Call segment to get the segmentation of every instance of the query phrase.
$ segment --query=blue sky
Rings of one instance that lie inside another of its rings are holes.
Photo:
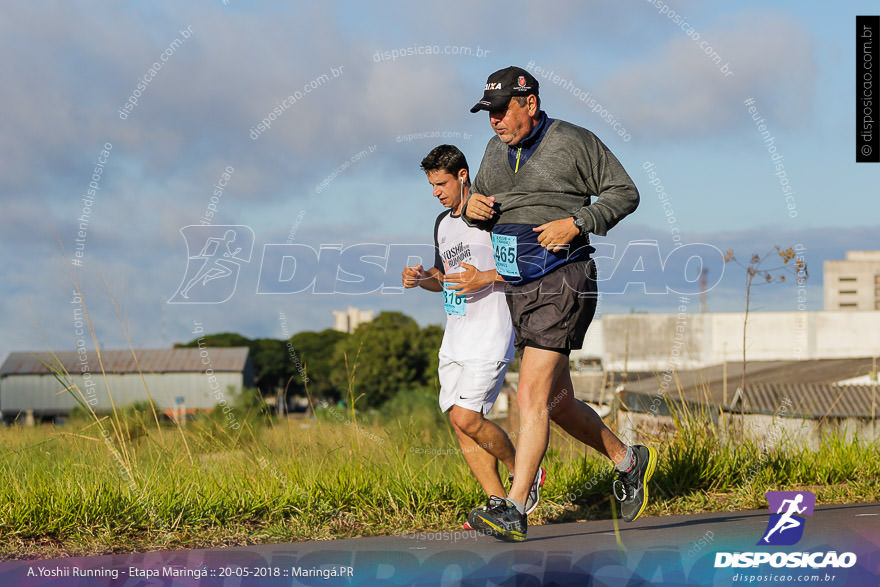
[[[0,32],[5,57],[0,132],[4,156],[0,162],[0,241],[8,252],[0,266],[0,357],[12,350],[72,349],[75,339],[70,300],[74,277],[80,284],[100,340],[108,349],[125,345],[125,336],[110,299],[116,300],[135,347],[160,347],[191,339],[194,319],[209,332],[236,331],[251,337],[281,337],[281,311],[290,333],[332,326],[332,309],[402,310],[423,324],[443,322],[442,301],[427,292],[258,294],[257,287],[264,245],[290,242],[313,247],[430,243],[433,220],[440,209],[417,165],[426,152],[443,141],[459,145],[475,172],[490,132],[486,114],[469,114],[489,73],[504,66],[534,64],[572,81],[567,86],[539,76],[543,106],[550,115],[591,129],[617,154],[643,194],[639,209],[599,242],[614,244],[619,258],[630,242],[655,239],[663,257],[675,248],[669,228],[676,227],[682,242],[735,251],[740,259],[782,245],[802,244],[810,271],[808,309],[822,310],[822,261],[842,257],[846,249],[876,249],[878,165],[854,164],[854,15],[877,12],[873,2],[807,5],[800,3],[597,2],[568,0],[494,3],[446,2],[427,7],[412,3],[226,2],[19,2],[7,5]],[[234,169],[216,202],[213,224],[250,226],[255,236],[253,257],[240,265],[237,287],[229,300],[218,304],[167,304],[185,275],[188,254],[180,228],[198,223],[227,167]],[[707,259],[713,284],[708,299],[712,311],[740,311],[744,306],[743,270]],[[605,296],[602,312],[676,311],[676,295],[648,295],[635,286]],[[795,217],[789,209],[768,148],[743,102],[750,97],[763,118],[792,190]],[[797,295],[793,284],[759,288],[753,310],[795,310]],[[106,159],[90,210],[79,267],[72,267],[83,204],[98,158]],[[645,168],[650,162],[676,220],[671,225]],[[255,139],[252,130],[278,106],[278,115]],[[388,267],[383,285],[397,285],[400,268]],[[629,141],[619,137],[609,120],[627,131]],[[113,145],[108,158],[99,155],[106,142]],[[137,90],[136,104],[119,113]],[[587,93],[602,109],[579,99]],[[722,61],[713,64],[709,47]]]

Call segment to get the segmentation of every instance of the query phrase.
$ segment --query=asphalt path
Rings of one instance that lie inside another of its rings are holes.
[[[820,506],[805,520],[802,539],[792,546],[757,546],[768,527],[768,509],[679,516],[647,517],[626,525],[608,520],[529,527],[527,542],[511,544],[471,531],[426,533],[329,541],[317,541],[232,548],[5,562],[0,563],[0,586],[213,586],[233,587],[315,585],[327,586],[398,585],[586,585],[615,587],[625,585],[707,585],[778,584],[857,586],[880,586],[880,503]],[[769,553],[757,566],[746,566],[757,557],[735,559],[734,553]],[[778,566],[801,563],[802,555],[792,560],[791,553],[808,553],[806,567]]]

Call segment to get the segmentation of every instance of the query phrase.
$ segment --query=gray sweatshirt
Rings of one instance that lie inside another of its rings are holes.
[[[494,197],[499,214],[488,224],[464,218],[469,224],[489,229],[494,225],[513,224],[539,225],[547,222],[572,216],[584,220],[584,231],[603,236],[623,218],[635,210],[639,202],[639,194],[633,182],[615,156],[594,134],[583,128],[557,119],[551,125],[534,153],[516,174],[508,163],[507,146],[497,135],[489,141],[473,184],[472,192]],[[597,198],[591,204],[591,197]]]

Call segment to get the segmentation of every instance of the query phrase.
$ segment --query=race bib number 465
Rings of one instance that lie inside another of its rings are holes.
[[[494,255],[497,272],[502,275],[520,277],[520,273],[516,262],[517,256],[517,236],[494,234],[494,232],[491,236],[494,251]]]

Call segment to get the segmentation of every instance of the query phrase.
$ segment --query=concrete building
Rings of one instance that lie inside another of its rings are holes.
[[[233,394],[254,385],[254,369],[247,347],[219,348],[212,347],[136,351],[136,359],[129,350],[92,351],[36,352],[12,352],[0,367],[0,411],[7,422],[28,413],[37,418],[49,418],[66,415],[79,403],[76,398],[97,412],[104,412],[136,402],[148,400],[148,393],[157,409],[170,415],[179,410],[189,411],[213,409],[221,401],[233,402]]]
[[[845,260],[826,260],[823,265],[824,279],[824,310],[880,310],[880,251],[847,251]]]
[[[334,319],[334,330],[343,332],[352,333],[360,324],[372,321],[374,317],[374,312],[370,310],[366,311],[351,307],[344,311],[333,311]]]
[[[701,313],[605,315],[591,325],[584,348],[571,354],[577,365],[599,361],[606,371],[655,372],[696,369],[742,359],[744,312],[728,313]],[[750,312],[746,340],[746,361],[806,360],[880,356],[880,311],[857,312],[839,310],[829,311]]]

